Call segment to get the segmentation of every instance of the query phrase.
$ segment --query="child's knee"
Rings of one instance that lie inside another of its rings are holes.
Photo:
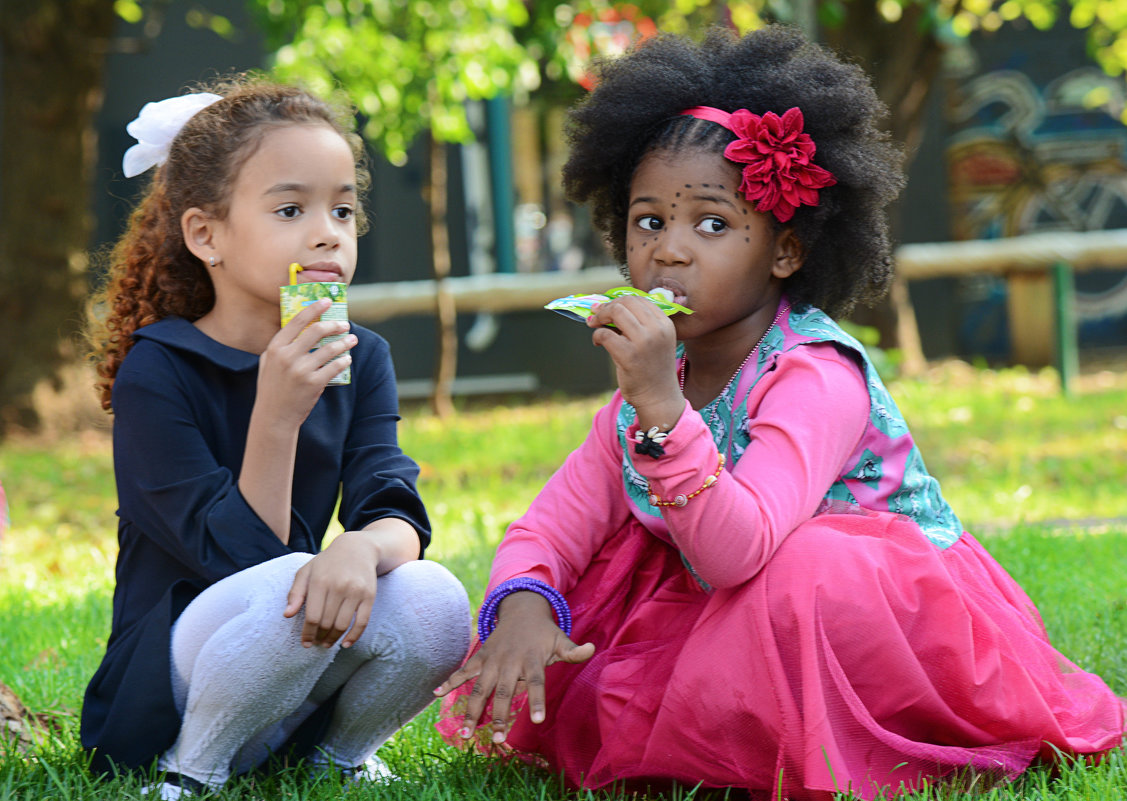
[[[383,606],[376,612],[396,616],[396,627],[418,633],[419,645],[443,663],[441,668],[453,670],[460,664],[469,648],[471,625],[471,613],[465,588],[449,570],[433,561],[416,560],[398,567],[381,578],[377,593],[377,606]]]
[[[382,593],[386,590],[407,599],[409,604],[439,616],[459,617],[464,614],[468,619],[469,609],[468,596],[461,582],[446,568],[436,562],[423,560],[415,560],[399,566],[380,578],[378,593]]]

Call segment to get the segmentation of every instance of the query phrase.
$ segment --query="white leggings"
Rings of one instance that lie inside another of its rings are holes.
[[[296,552],[255,566],[217,582],[195,598],[175,623],[172,633],[172,686],[182,723],[177,742],[160,757],[160,769],[177,772],[215,787],[233,773],[247,771],[269,758],[316,708],[342,689],[329,728],[312,760],[344,767],[362,765],[387,738],[434,701],[433,690],[460,664],[469,649],[471,617],[466,593],[460,582],[437,562],[411,561],[380,577],[369,625],[351,648],[302,647],[300,637],[305,613],[286,619],[282,614],[295,572],[313,556]]]

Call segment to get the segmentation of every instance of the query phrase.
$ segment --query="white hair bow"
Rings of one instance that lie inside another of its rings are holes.
[[[150,168],[164,163],[167,158],[172,140],[190,118],[204,108],[221,99],[220,95],[205,92],[179,96],[145,104],[137,117],[126,126],[127,133],[139,141],[125,152],[123,159],[123,171],[127,178],[143,173]]]

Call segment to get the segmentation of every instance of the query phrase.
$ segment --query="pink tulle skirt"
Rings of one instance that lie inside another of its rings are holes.
[[[891,514],[835,513],[816,516],[792,532],[761,574],[741,586],[705,592],[685,569],[678,553],[634,522],[609,542],[567,597],[575,618],[574,642],[595,642],[596,656],[581,665],[557,664],[547,668],[548,718],[536,726],[521,712],[507,739],[514,753],[537,759],[578,786],[596,788],[615,783],[655,785],[674,780],[690,785],[746,788],[754,796],[823,799],[845,789],[864,799],[916,788],[922,779],[955,775],[1012,778],[1037,758],[1100,753],[1120,745],[1124,732],[1124,704],[1099,677],[1079,669],[1049,645],[1037,610],[1022,589],[969,534],[944,551],[931,544],[911,521]],[[439,730],[455,744],[469,683],[446,700]],[[487,750],[489,732],[479,728],[478,745]]]

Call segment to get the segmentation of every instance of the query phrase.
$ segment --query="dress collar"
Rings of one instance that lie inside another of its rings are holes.
[[[133,335],[135,339],[146,339],[185,352],[200,356],[222,368],[236,372],[249,371],[257,368],[259,361],[259,355],[233,348],[218,342],[205,334],[183,317],[171,316],[138,329]]]

